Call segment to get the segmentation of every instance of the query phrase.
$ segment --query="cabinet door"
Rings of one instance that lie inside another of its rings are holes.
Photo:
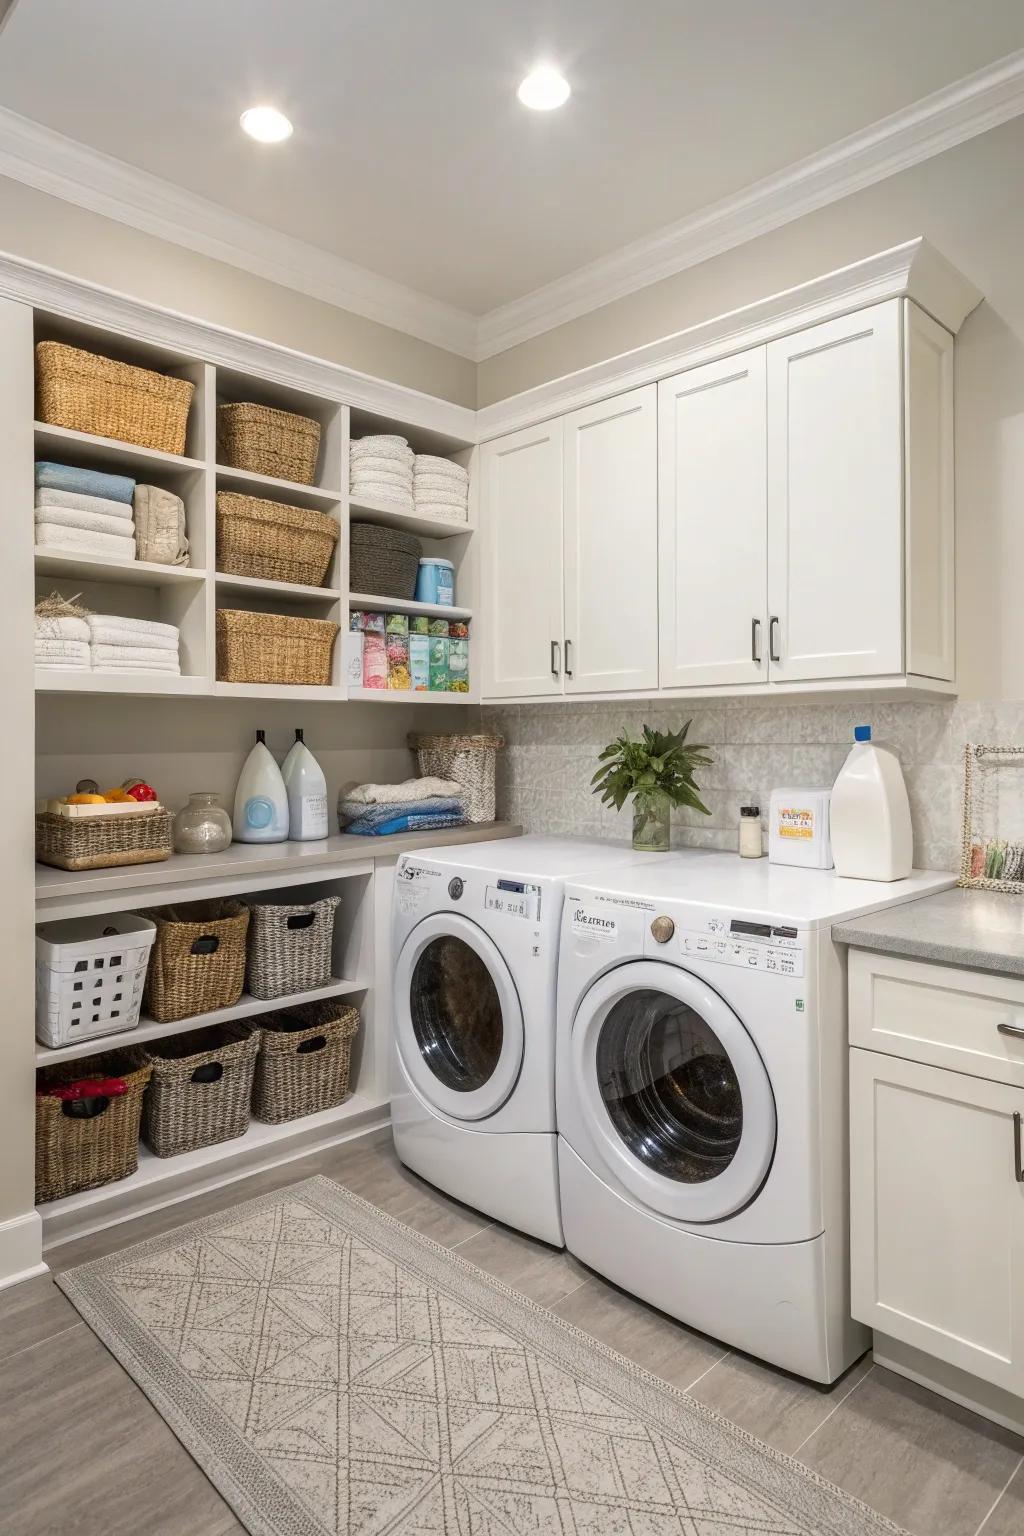
[[[562,590],[562,423],[558,419],[484,445],[481,451],[481,501],[482,593],[484,644],[483,695],[490,698],[556,695],[562,693],[561,654],[563,631]]]
[[[659,385],[659,466],[661,686],[665,687],[749,683],[767,680],[766,611],[767,511],[766,482],[766,349],[757,349],[689,371]]]
[[[853,1316],[873,1328],[1018,1395],[1024,1394],[1024,1183],[1018,1181],[1014,1114],[1024,1114],[1024,1089],[854,1048],[851,1053],[851,1236]]]
[[[770,676],[775,681],[886,675],[903,671],[903,509],[900,300],[896,299],[768,344],[768,476]]]
[[[573,413],[564,419],[565,591],[565,688],[567,693],[656,689],[658,681],[657,385],[651,385]]]

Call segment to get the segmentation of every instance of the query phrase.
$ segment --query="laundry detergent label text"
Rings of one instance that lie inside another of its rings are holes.
[[[781,839],[813,840],[815,829],[815,817],[814,810],[805,806],[783,806],[778,809],[778,834]]]

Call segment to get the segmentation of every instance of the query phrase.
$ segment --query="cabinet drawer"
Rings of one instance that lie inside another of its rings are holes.
[[[849,967],[850,1041],[856,1046],[1013,1085],[1024,1086],[1024,981],[851,949]]]

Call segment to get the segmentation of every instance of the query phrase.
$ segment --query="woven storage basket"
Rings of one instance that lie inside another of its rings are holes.
[[[417,754],[420,776],[437,777],[458,782],[465,792],[467,818],[471,823],[495,821],[495,773],[497,752],[504,744],[502,737],[488,734],[466,735],[431,735],[409,734],[408,744]]]
[[[120,440],[171,454],[184,454],[188,413],[194,390],[194,384],[55,342],[40,342],[36,347],[36,418],[51,425]]]
[[[349,1097],[351,1045],[361,1023],[358,1009],[327,1000],[298,1005],[275,1014],[261,1015],[255,1022],[262,1030],[253,1091],[253,1115],[264,1122],[279,1123],[334,1107]]]
[[[339,525],[336,519],[325,513],[231,492],[219,492],[216,499],[217,521],[217,571],[222,573],[317,586],[325,584],[334,548],[339,536]]]
[[[320,423],[314,419],[252,403],[221,404],[217,411],[217,446],[219,460],[223,465],[311,486],[315,480],[321,432]]]
[[[246,981],[247,989],[252,996],[267,1000],[324,986],[330,981],[335,915],[341,898],[330,896],[310,903],[293,905],[255,903],[251,906]]]
[[[351,591],[410,600],[414,597],[422,547],[418,538],[399,530],[356,521],[350,526],[350,587]]]
[[[150,959],[144,994],[144,1007],[149,1016],[163,1023],[234,1005],[241,995],[244,983],[248,908],[234,900],[202,901],[145,913],[156,923],[157,933]]]
[[[223,681],[249,683],[278,683],[298,685],[329,685],[331,680],[331,658],[339,626],[331,621],[219,608],[216,613],[217,679]]]
[[[36,1201],[49,1201],[127,1177],[136,1171],[143,1096],[152,1069],[142,1050],[131,1048],[49,1066],[38,1072],[36,1102]],[[66,1085],[82,1079],[122,1078],[128,1088],[125,1094],[110,1098],[102,1112],[89,1119],[71,1117],[60,1100],[45,1097],[38,1089]]]
[[[249,1125],[251,1092],[259,1042],[259,1031],[238,1022],[207,1027],[149,1045],[146,1053],[153,1071],[144,1099],[141,1132],[145,1143],[162,1159],[244,1135]]]
[[[151,812],[99,816],[67,817],[44,812],[35,816],[35,856],[40,863],[67,870],[75,871],[163,861],[170,857],[172,849],[172,816],[162,809]]]

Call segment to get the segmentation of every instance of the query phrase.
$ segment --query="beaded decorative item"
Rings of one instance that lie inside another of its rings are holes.
[[[991,746],[968,743],[965,748],[965,765],[962,856],[959,883],[961,887],[1024,895],[1024,746]]]

